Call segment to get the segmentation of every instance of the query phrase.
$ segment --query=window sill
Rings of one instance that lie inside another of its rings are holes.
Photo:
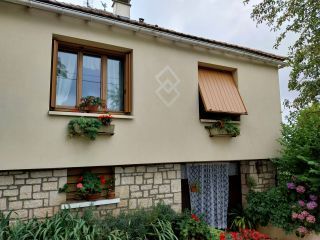
[[[80,117],[98,117],[106,114],[93,113],[89,113],[73,112],[54,111],[48,111],[48,114],[54,116],[63,116]],[[112,115],[114,119],[134,119],[134,116],[130,115]]]
[[[219,120],[205,119],[200,119],[200,122],[203,123],[214,123],[219,121]],[[232,123],[236,124],[240,124],[240,121],[229,121]]]
[[[107,199],[92,201],[79,202],[71,203],[62,204],[61,207],[61,209],[72,209],[88,207],[95,206],[100,206],[105,205],[116,204],[120,202],[120,198],[117,198],[113,199]]]

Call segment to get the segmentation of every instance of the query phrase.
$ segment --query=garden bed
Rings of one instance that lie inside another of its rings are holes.
[[[294,234],[287,234],[281,229],[270,225],[266,227],[259,227],[258,230],[260,232],[267,234],[272,238],[270,239],[279,240],[302,240]],[[302,239],[305,240],[318,240],[320,239],[320,235],[313,234],[309,234]]]

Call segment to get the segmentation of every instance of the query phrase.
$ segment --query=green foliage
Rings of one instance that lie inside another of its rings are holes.
[[[98,230],[96,226],[88,224],[83,218],[76,214],[72,214],[71,212],[65,210],[60,212],[51,218],[47,218],[43,221],[35,219],[30,220],[26,222],[19,221],[12,226],[0,229],[0,240],[26,240],[43,239],[60,240],[64,239],[81,240],[94,240],[98,239]],[[0,215],[0,222],[7,222],[7,219]]]
[[[246,182],[249,189],[249,190],[253,190],[257,185],[256,181],[255,180],[252,176],[248,175],[250,176],[247,176]]]
[[[126,239],[134,240],[147,239],[159,239],[159,235],[161,239],[172,239],[170,238],[162,238],[165,236],[171,236],[172,228],[171,222],[173,222],[177,215],[170,207],[162,204],[159,204],[150,210],[146,210],[142,209],[126,213],[123,212],[118,216],[107,215],[105,219],[98,222],[102,226],[103,230],[107,235],[112,232],[117,230],[122,233],[125,233]]]
[[[70,121],[68,125],[68,130],[69,134],[71,137],[76,136],[84,136],[90,139],[91,140],[95,140],[100,128],[102,125],[101,121],[98,121],[100,120],[94,118],[90,118],[80,117],[81,118],[77,118]]]
[[[168,221],[161,220],[157,220],[157,222],[155,223],[151,223],[154,233],[149,233],[148,235],[150,236],[149,239],[153,237],[156,239],[161,240],[178,240],[173,231],[171,223]]]
[[[238,125],[232,122],[228,119],[222,119],[224,120],[220,120],[214,123],[210,126],[205,127],[208,129],[216,129],[221,132],[224,132],[233,136],[234,137],[240,135],[240,129]]]
[[[294,100],[293,105],[299,108],[306,106],[312,102],[317,102],[316,97],[320,92],[320,20],[319,14],[320,10],[320,5],[318,0],[276,0],[262,0],[259,4],[255,5],[253,10],[251,16],[258,24],[265,22],[270,26],[273,31],[282,31],[277,40],[275,45],[276,49],[286,37],[289,34],[293,34],[298,37],[294,44],[289,49],[289,55],[287,61],[288,66],[292,68],[290,75],[290,80],[288,86],[290,90],[296,90],[301,94]],[[245,4],[251,1],[249,0],[244,0]]]
[[[308,184],[315,191],[320,191],[320,104],[313,104],[312,106],[302,110],[295,116],[291,118],[288,124],[284,124],[282,128],[282,137],[280,140],[282,147],[282,157],[273,161],[277,167],[282,178],[286,176],[295,176],[300,180]]]
[[[243,210],[241,206],[239,208],[233,209],[232,209],[228,215],[228,222],[230,222],[231,223],[230,230],[234,231],[238,231],[244,229],[251,229],[255,228],[255,226],[253,222],[251,222],[251,220],[250,216],[248,216],[247,212]]]
[[[85,172],[81,178],[82,186],[83,186],[82,188],[78,188],[78,190],[80,193],[85,195],[88,194],[100,193],[102,191],[101,186],[100,178],[95,174],[91,172]]]
[[[5,216],[0,213],[0,240],[34,240],[39,239],[62,240],[176,240],[180,239],[187,240],[197,239],[206,240],[217,240],[221,231],[211,228],[203,221],[196,216],[189,213],[179,214],[176,213],[168,206],[160,204],[148,210],[142,209],[127,213],[122,212],[120,215],[116,216],[109,215],[104,218],[95,218],[92,209],[87,210],[81,215],[77,213],[66,210],[61,211],[51,218],[47,218],[43,220],[32,219],[28,221],[18,221],[13,225],[9,225],[9,215]]]
[[[88,96],[87,97],[83,97],[81,98],[81,102],[79,106],[80,108],[81,109],[86,107],[95,106],[102,106],[102,101],[100,97]]]
[[[69,192],[69,185],[67,184],[63,184],[65,185],[61,188],[59,188],[59,193],[64,193],[62,192],[66,193]]]
[[[252,222],[256,225],[266,226],[270,223],[275,226],[283,229],[289,232],[293,231],[296,227],[293,223],[291,219],[291,200],[289,200],[285,190],[279,188],[272,188],[265,192],[256,192],[250,191],[247,200],[247,206],[245,210],[246,215],[250,217]]]
[[[230,121],[225,121],[224,126],[224,128],[227,133],[233,135],[231,136],[236,136],[240,135],[240,131],[239,126],[238,126]]]
[[[178,238],[178,239],[193,240],[191,239],[211,240],[212,238],[212,232],[210,228],[207,223],[204,222],[202,218],[198,218],[198,217],[192,214],[192,215],[188,212],[186,212],[176,218],[175,223],[175,231]],[[190,219],[190,215],[192,216]]]

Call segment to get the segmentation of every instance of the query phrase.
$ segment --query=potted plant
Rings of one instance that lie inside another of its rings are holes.
[[[90,200],[95,200],[101,198],[102,187],[100,186],[102,185],[101,180],[97,175],[91,172],[85,172],[78,180],[77,185],[76,183],[77,192],[83,199]]]
[[[235,137],[239,135],[240,135],[240,130],[238,125],[234,123],[229,120],[220,120],[215,122],[210,126],[205,126],[205,130],[206,128],[209,132],[209,136],[211,137],[218,136],[226,136]]]
[[[92,96],[86,96],[88,97],[83,97],[81,98],[81,102],[79,106],[79,108],[81,111],[92,112],[96,112],[103,106],[101,98]]]
[[[106,182],[107,200],[108,199],[113,199],[115,198],[115,194],[114,185],[115,181],[113,177],[110,177]]]
[[[107,113],[107,114],[102,115],[98,117],[98,118],[102,124],[101,128],[100,126],[99,134],[104,134],[113,135],[114,133],[115,125],[111,124],[113,118],[111,114]]]
[[[200,183],[198,182],[194,182],[196,183],[191,183],[190,186],[190,192],[197,193],[201,192],[200,191]]]
[[[102,126],[102,122],[95,118],[89,118],[81,117],[72,120],[69,122],[68,127],[69,136],[71,137],[76,136],[84,136],[90,139],[91,140],[95,140],[97,135],[99,134],[99,130]]]

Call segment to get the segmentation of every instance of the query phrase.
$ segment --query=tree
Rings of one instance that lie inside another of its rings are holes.
[[[292,106],[296,108],[301,108],[310,104],[310,103],[319,101],[316,96],[320,94],[320,0],[261,0],[263,1],[254,6],[251,16],[258,24],[265,22],[274,31],[281,31],[281,32],[275,43],[274,47],[278,48],[281,43],[289,33],[294,33],[298,38],[293,45],[289,47],[289,51],[288,55],[287,64],[292,69],[288,86],[289,90],[297,90],[300,94],[293,102]],[[244,0],[245,5],[251,0]]]
[[[284,124],[282,130],[282,137],[280,140],[282,147],[282,156],[278,159],[274,161],[278,169],[280,174],[286,174],[297,177],[300,180],[306,183],[314,190],[320,191],[320,104],[313,104],[313,105],[300,111],[295,115],[292,116],[288,124]]]

